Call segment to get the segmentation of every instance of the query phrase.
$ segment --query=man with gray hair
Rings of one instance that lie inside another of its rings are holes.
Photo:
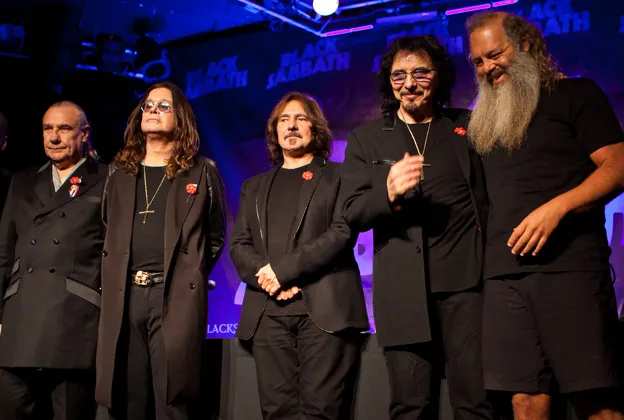
[[[616,337],[617,317],[614,292],[609,267],[609,249],[604,226],[604,204],[624,189],[624,133],[605,94],[592,80],[581,78],[562,78],[547,50],[544,37],[535,26],[517,15],[492,12],[473,16],[467,22],[472,60],[476,69],[478,96],[468,127],[468,133],[483,159],[490,207],[488,223],[484,272],[485,284],[483,340],[484,379],[487,390],[511,392],[515,419],[549,419],[551,395],[557,388],[569,396],[580,417],[594,419],[623,419],[616,370]]]
[[[0,225],[0,322],[2,329],[0,336],[0,418],[7,420],[52,417],[56,420],[87,420],[94,417],[95,350],[100,309],[100,263],[104,236],[101,220],[101,198],[108,168],[91,157],[94,153],[88,142],[90,128],[84,111],[73,102],[61,102],[50,106],[43,118],[43,146],[49,161],[41,167],[19,172],[12,178]]]

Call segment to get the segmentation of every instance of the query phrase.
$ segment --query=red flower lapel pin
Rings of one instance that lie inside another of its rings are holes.
[[[313,177],[314,176],[312,172],[310,171],[306,171],[302,173],[302,178],[306,180],[311,180]]]
[[[462,127],[456,127],[454,131],[457,134],[461,136],[465,136],[467,133],[466,129],[465,129]]]
[[[69,179],[71,186],[69,192],[69,197],[74,198],[79,190],[79,185],[82,182],[80,177],[76,176],[72,177]]]
[[[197,184],[187,184],[186,188],[186,192],[189,194],[186,201],[188,202],[188,199],[193,195],[197,194]]]

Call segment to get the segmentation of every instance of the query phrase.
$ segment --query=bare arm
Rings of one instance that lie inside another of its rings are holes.
[[[614,144],[605,146],[592,153],[590,157],[598,168],[581,184],[556,198],[561,201],[565,213],[582,211],[600,202],[606,201],[605,199],[611,198],[618,194],[624,190],[624,142]]]

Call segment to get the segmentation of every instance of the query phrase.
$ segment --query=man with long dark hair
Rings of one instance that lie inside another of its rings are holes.
[[[199,398],[201,369],[207,324],[207,279],[224,246],[225,225],[223,184],[214,162],[198,156],[199,138],[194,115],[189,103],[178,86],[165,82],[152,85],[131,114],[124,136],[125,146],[115,158],[104,194],[103,218],[107,226],[102,263],[102,307],[97,354],[97,377],[96,398],[99,404],[108,407],[112,419],[145,420],[188,419],[185,404]]]
[[[100,216],[100,204],[108,167],[92,157],[96,155],[89,142],[90,126],[84,111],[76,103],[64,101],[52,105],[44,114],[42,122],[43,146],[49,161],[40,168],[32,168],[16,173],[11,182],[0,225],[0,320],[2,330],[0,336],[0,419],[7,420],[53,418],[57,420],[93,420],[96,406],[93,396],[95,381],[95,358],[98,320],[100,313],[100,268],[104,231]]]
[[[242,187],[235,230],[231,240],[230,253],[239,275],[247,285],[237,336],[251,346],[256,365],[262,415],[265,420],[316,419],[341,420],[350,418],[350,394],[354,388],[361,346],[361,332],[369,328],[359,272],[353,253],[355,238],[342,217],[340,164],[327,161],[331,151],[331,133],[321,109],[315,100],[298,92],[291,92],[284,96],[274,108],[268,122],[266,132],[269,154],[273,169],[247,180]]]
[[[569,395],[581,418],[603,419],[622,418],[623,395],[617,393],[616,346],[617,310],[609,265],[609,248],[604,225],[604,204],[624,189],[624,133],[605,94],[593,81],[582,78],[561,78],[538,28],[519,16],[503,13],[486,13],[473,16],[466,22],[470,35],[471,57],[475,66],[479,90],[468,132],[479,153],[483,155],[488,195],[492,210],[489,217],[485,258],[484,349],[484,377],[487,390],[510,392],[516,419],[548,419],[550,414],[550,395],[557,390]]]
[[[383,347],[391,386],[390,419],[430,419],[437,415],[441,372],[445,372],[455,419],[491,419],[491,407],[486,401],[481,372],[481,316],[482,312],[481,269],[486,205],[480,162],[465,137],[469,113],[464,110],[447,108],[455,80],[455,69],[448,54],[433,36],[418,36],[395,39],[383,57],[378,75],[383,100],[382,105],[383,117],[356,129],[349,136],[343,172],[343,187],[347,196],[345,216],[352,229],[359,231],[374,230],[373,298],[378,341]]]

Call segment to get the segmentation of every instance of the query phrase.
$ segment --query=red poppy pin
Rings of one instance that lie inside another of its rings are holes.
[[[76,176],[70,178],[71,188],[70,186],[69,193],[69,197],[74,198],[77,194],[79,190],[79,184],[81,184],[81,178]]]
[[[189,195],[186,200],[188,203],[188,199],[193,195],[197,194],[197,184],[187,184],[186,189],[186,191]]]
[[[310,171],[306,171],[302,173],[302,178],[306,180],[311,180],[313,177],[314,176],[312,172]]]
[[[456,127],[454,131],[455,133],[461,136],[465,136],[467,133],[467,131],[462,127]]]
[[[187,184],[186,188],[186,192],[191,195],[195,195],[197,192],[197,184]]]

